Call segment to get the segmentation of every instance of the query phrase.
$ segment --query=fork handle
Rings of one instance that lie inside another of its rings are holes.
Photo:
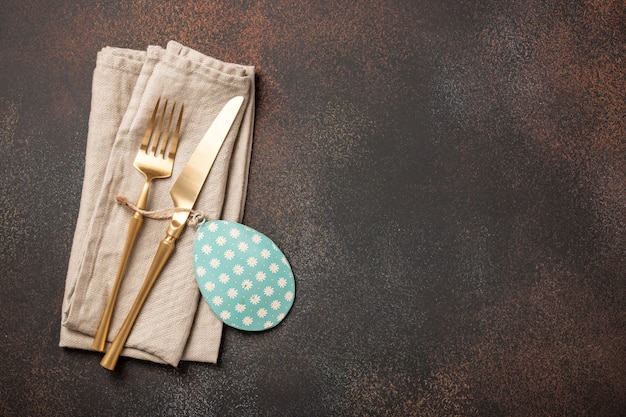
[[[139,313],[145,301],[157,278],[174,249],[177,237],[168,234],[160,243],[149,270],[136,299],[131,308],[118,333],[100,363],[105,369],[114,370],[119,357]]]
[[[139,212],[135,212],[130,220],[122,255],[113,287],[102,317],[98,327],[91,348],[97,351],[104,352],[110,326],[114,309],[125,270],[136,240],[136,238],[143,222],[143,217]]]

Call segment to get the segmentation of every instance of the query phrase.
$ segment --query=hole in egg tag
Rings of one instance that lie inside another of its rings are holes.
[[[265,235],[247,226],[237,223],[221,220],[199,222],[196,232],[193,250],[194,275],[204,299],[215,314],[224,324],[241,330],[258,331],[269,329],[281,322],[292,307],[295,296],[295,282],[291,268],[283,252]]]

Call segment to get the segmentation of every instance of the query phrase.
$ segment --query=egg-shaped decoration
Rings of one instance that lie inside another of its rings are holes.
[[[225,324],[241,330],[258,331],[269,329],[281,322],[292,307],[295,296],[295,282],[291,267],[282,251],[265,235],[247,226],[238,223],[220,220],[202,222],[198,226],[195,236],[193,252],[194,273],[202,295],[215,315]]]

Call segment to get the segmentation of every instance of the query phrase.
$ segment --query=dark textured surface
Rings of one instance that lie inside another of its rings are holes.
[[[439,0],[339,2],[311,1],[152,2],[5,0],[0,7],[0,172],[0,416],[218,415],[223,416],[451,416],[626,416],[626,22],[624,1],[443,1]],[[57,348],[65,274],[80,196],[92,74],[97,51],[106,45],[141,49],[173,39],[222,60],[258,66],[257,119],[245,223],[272,237],[291,260],[297,280],[299,298],[284,324],[268,332],[253,335],[226,328],[218,366],[184,362],[179,369],[125,359],[114,374],[100,368],[98,354]]]

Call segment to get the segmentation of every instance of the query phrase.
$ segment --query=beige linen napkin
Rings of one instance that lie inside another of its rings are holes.
[[[172,206],[169,189],[222,106],[233,96],[242,95],[245,101],[219,153],[195,206],[210,219],[222,219],[240,222],[243,216],[254,121],[254,68],[219,61],[172,41],[165,48],[150,46],[146,52],[107,47],[98,53],[92,88],[92,99],[87,142],[85,173],[81,202],[68,269],[63,305],[60,346],[89,349],[112,287],[131,213],[114,201],[117,195],[124,195],[134,202],[140,193],[145,178],[134,168],[133,163],[140,141],[158,96],[186,104],[172,178],[153,181],[147,209],[160,209]],[[181,360],[216,362],[220,344],[222,325],[201,298],[193,274],[192,262],[193,228],[188,226],[148,297],[121,355],[175,365]],[[115,309],[108,341],[115,336],[136,296],[160,241],[165,235],[168,222],[146,218],[131,256]]]

